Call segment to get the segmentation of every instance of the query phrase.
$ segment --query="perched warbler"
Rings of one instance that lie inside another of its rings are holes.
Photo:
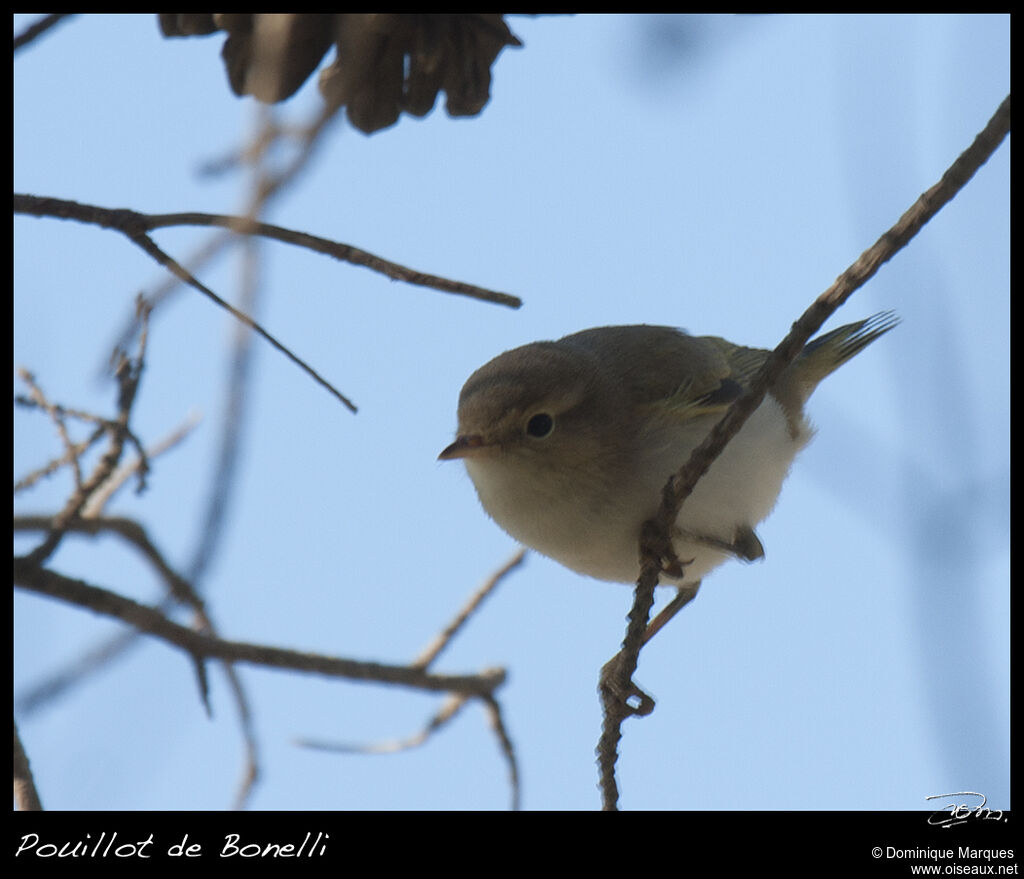
[[[582,331],[555,341],[530,344],[502,353],[470,375],[459,396],[457,437],[439,456],[440,460],[463,459],[485,511],[513,538],[573,570],[602,580],[634,582],[638,575],[640,526],[658,510],[663,486],[746,387],[770,352],[737,345],[715,336],[696,337],[670,327],[637,325],[601,327]],[[820,381],[899,322],[887,311],[829,332],[809,342],[685,500],[672,532],[674,550],[683,567],[682,577],[666,575],[661,580],[679,586],[694,586],[715,567],[733,556],[752,562],[765,554],[754,528],[771,513],[794,458],[814,434],[803,406]]]

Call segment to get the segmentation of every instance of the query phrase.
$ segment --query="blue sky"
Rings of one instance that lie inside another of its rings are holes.
[[[204,595],[224,636],[362,659],[408,662],[517,546],[482,513],[463,467],[434,460],[453,435],[458,388],[475,368],[507,348],[593,326],[646,321],[772,348],[806,306],[913,202],[972,140],[1010,89],[1008,16],[581,16],[509,20],[524,45],[497,58],[490,104],[478,118],[452,120],[441,110],[367,137],[344,124],[334,127],[305,174],[267,213],[267,221],[343,241],[418,269],[521,295],[520,311],[404,285],[281,243],[262,243],[259,321],[360,405],[354,416],[266,344],[258,344],[226,534],[204,582]],[[950,205],[842,309],[831,326],[893,308],[904,323],[822,385],[808,406],[819,435],[798,460],[773,516],[759,529],[767,559],[718,569],[696,599],[643,654],[636,680],[659,700],[653,716],[626,724],[618,770],[622,807],[636,809],[926,809],[926,796],[971,789],[1009,808],[1009,142]],[[149,212],[244,210],[246,175],[201,176],[201,165],[232,152],[255,127],[255,106],[230,94],[218,56],[222,38],[164,41],[151,16],[79,16],[15,57],[15,190]],[[197,700],[191,666],[178,652],[150,640],[62,700],[18,721],[46,806],[65,809],[218,809],[230,806],[243,749],[222,673],[212,671],[212,721]],[[393,756],[324,755],[295,747],[295,737],[368,742],[412,736],[440,705],[436,696],[243,668],[263,756],[252,809],[504,809],[510,800],[505,766],[482,711],[474,705],[424,746]],[[462,673],[500,664],[510,672],[500,698],[520,764],[524,809],[597,809],[598,671],[621,642],[632,590],[585,579],[533,554],[486,604],[436,667]],[[114,389],[99,371],[137,293],[161,282],[161,270],[117,234],[70,223],[19,217],[14,222],[14,358],[60,403],[112,412]],[[145,495],[123,492],[110,511],[141,520],[172,563],[184,568],[196,549],[221,418],[232,321],[191,290],[156,314],[134,430],[154,443],[195,413],[203,419],[184,445],[157,460]],[[118,625],[19,591],[15,597],[15,695],[120,629]],[[52,561],[55,569],[154,604],[162,593],[150,572],[113,540],[68,539]],[[18,478],[60,450],[45,416],[16,412],[14,475]],[[66,473],[18,500],[17,512],[53,511],[68,493]],[[236,295],[241,250],[199,272],[226,299]],[[161,230],[156,242],[181,259],[207,238],[202,229]],[[281,112],[292,121],[309,117],[319,100],[312,80]]]

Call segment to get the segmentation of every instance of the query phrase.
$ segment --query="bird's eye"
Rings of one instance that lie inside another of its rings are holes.
[[[554,421],[553,417],[545,413],[539,413],[532,416],[527,423],[526,428],[526,433],[531,437],[540,439],[549,436],[552,432],[554,428]]]

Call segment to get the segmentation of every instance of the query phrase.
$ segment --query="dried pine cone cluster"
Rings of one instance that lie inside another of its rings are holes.
[[[394,124],[403,111],[422,117],[434,107],[439,90],[446,93],[446,111],[454,117],[479,114],[489,98],[492,64],[505,45],[521,46],[500,14],[159,14],[159,24],[166,37],[203,35],[223,30],[228,34],[222,52],[230,83],[236,95],[250,95],[270,104],[290,97],[318,66],[333,43],[337,58],[321,72],[319,86],[326,101],[335,108],[344,106],[351,123],[367,134]]]

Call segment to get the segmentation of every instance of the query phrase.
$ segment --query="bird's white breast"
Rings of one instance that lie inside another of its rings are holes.
[[[466,465],[482,504],[490,516],[517,540],[575,570],[602,580],[634,582],[639,574],[638,539],[642,523],[657,511],[664,482],[682,465],[710,427],[710,423],[663,426],[644,438],[640,459],[635,462],[628,479],[614,478],[581,479],[578,473],[539,471],[510,466],[501,456],[466,458]],[[738,528],[753,528],[771,512],[795,456],[811,437],[809,425],[801,418],[794,436],[780,404],[769,395],[698,483],[679,514],[677,524],[682,531],[732,543]],[[689,563],[679,585],[697,582],[731,554],[698,541],[676,538],[675,549],[681,561]]]

